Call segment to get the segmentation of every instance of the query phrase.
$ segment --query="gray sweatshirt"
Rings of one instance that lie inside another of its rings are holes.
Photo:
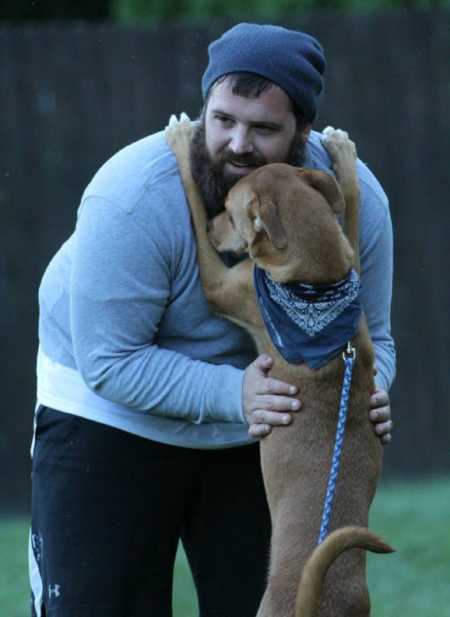
[[[38,371],[38,403],[114,426],[161,442],[188,447],[217,448],[250,443],[241,403],[243,369],[256,357],[253,345],[246,333],[236,326],[212,313],[203,294],[196,260],[196,246],[187,205],[175,158],[165,142],[162,132],[125,147],[102,166],[83,194],[74,233],[52,259],[44,275],[39,292],[40,305]],[[377,385],[388,390],[395,375],[395,353],[390,331],[390,309],[392,285],[392,231],[387,199],[381,187],[366,166],[358,162],[361,196],[360,246],[362,269],[362,301],[376,353]],[[329,171],[331,163],[317,133],[311,133],[305,166]]]

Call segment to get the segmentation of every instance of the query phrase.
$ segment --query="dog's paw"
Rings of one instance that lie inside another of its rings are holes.
[[[329,154],[332,161],[332,167],[346,200],[355,194],[357,184],[356,165],[357,154],[355,143],[349,139],[348,132],[328,126],[322,131],[322,142]]]
[[[174,114],[170,117],[168,126],[165,129],[165,138],[168,144],[175,153],[178,160],[187,158],[189,155],[190,144],[193,132],[193,124],[185,112],[181,113],[179,120]]]
[[[329,153],[333,161],[335,162],[340,158],[347,156],[351,156],[355,161],[357,157],[356,145],[349,137],[348,132],[329,126],[322,130],[322,142]]]

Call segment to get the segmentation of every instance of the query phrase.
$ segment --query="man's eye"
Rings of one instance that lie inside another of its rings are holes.
[[[257,125],[254,127],[257,131],[258,132],[264,134],[271,134],[276,132],[276,129],[273,127],[265,125]]]
[[[222,124],[227,126],[232,124],[232,119],[226,116],[218,115],[216,115],[216,119]]]

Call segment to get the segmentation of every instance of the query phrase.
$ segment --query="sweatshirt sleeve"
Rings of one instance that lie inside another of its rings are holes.
[[[364,169],[361,181],[361,225],[360,229],[361,275],[361,286],[362,303],[367,319],[368,325],[374,348],[377,373],[375,380],[377,387],[388,390],[391,386],[395,377],[395,366],[396,362],[394,342],[391,335],[391,321],[390,317],[392,294],[393,266],[393,238],[392,225],[387,198],[380,186],[364,165]]]
[[[102,397],[136,410],[198,423],[212,421],[245,422],[241,400],[243,371],[227,365],[215,365],[192,359],[175,351],[159,347],[156,343],[159,324],[170,298],[171,276],[174,266],[165,229],[160,227],[157,214],[151,225],[144,225],[119,206],[101,197],[91,196],[83,201],[77,224],[71,281],[71,327],[75,358],[79,370],[88,387]]]

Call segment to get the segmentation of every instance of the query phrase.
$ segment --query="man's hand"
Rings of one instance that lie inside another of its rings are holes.
[[[391,413],[389,397],[388,393],[384,390],[378,388],[371,397],[370,400],[370,405],[369,418],[373,424],[374,432],[380,439],[382,444],[385,445],[390,443],[392,438],[391,433],[393,427],[393,423],[391,419]]]
[[[282,381],[272,378],[267,375],[273,364],[273,360],[267,354],[261,354],[253,363],[248,366],[245,372],[243,384],[243,408],[246,419],[249,425],[248,435],[257,438],[264,437],[270,433],[272,426],[288,425],[291,421],[291,413],[299,410],[301,405],[299,400],[295,397],[298,388]]]

